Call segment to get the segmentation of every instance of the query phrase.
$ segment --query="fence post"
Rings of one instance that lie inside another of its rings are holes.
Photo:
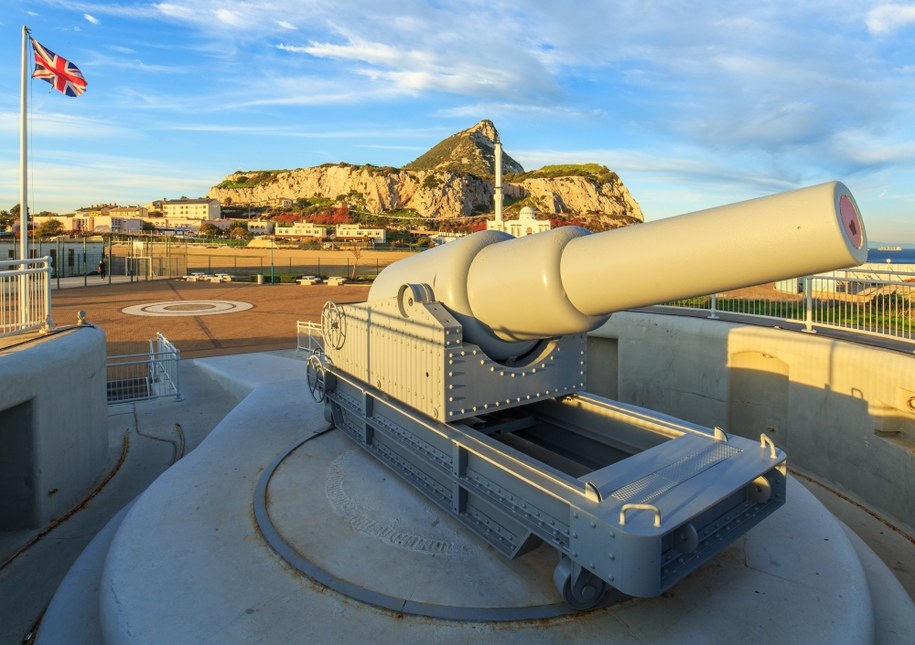
[[[812,285],[812,278],[808,276],[803,278],[805,297],[805,327],[803,331],[810,333],[816,333],[813,327],[813,310]]]
[[[717,320],[720,318],[717,314],[717,294],[710,294],[710,315],[707,317],[710,319]]]
[[[44,287],[43,292],[45,312],[45,331],[49,331],[53,329],[53,322],[51,314],[51,296],[50,283],[51,279],[50,272],[50,265],[49,258],[44,258],[45,267],[44,280],[43,279]]]

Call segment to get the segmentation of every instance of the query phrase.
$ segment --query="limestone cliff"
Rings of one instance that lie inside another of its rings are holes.
[[[428,218],[458,217],[492,212],[494,191],[493,178],[494,167],[493,146],[497,133],[492,123],[484,120],[473,127],[447,138],[402,169],[340,163],[293,170],[236,172],[208,191],[207,196],[226,204],[274,204],[282,199],[323,198],[346,202],[372,213],[408,209]],[[541,217],[585,215],[616,222],[644,221],[641,209],[617,175],[605,167],[595,164],[550,166],[528,173],[514,159],[503,153],[504,191],[507,217],[523,205],[532,205]]]

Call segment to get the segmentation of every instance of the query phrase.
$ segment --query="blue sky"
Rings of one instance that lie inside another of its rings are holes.
[[[529,170],[553,163],[599,162],[618,172],[650,220],[835,179],[845,182],[858,199],[871,241],[915,242],[915,3],[856,0],[733,1],[380,0],[184,0],[110,3],[63,0],[5,0],[0,23],[0,209],[18,203],[18,131],[21,29],[26,24],[40,43],[77,64],[89,82],[86,94],[73,99],[53,91],[45,81],[31,80],[31,209],[63,212],[99,202],[144,203],[157,198],[197,197],[234,170],[304,167],[338,161],[403,166],[446,136],[488,117],[499,129],[505,150]]]

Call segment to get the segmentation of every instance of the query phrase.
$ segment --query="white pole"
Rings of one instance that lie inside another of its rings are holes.
[[[503,230],[502,226],[503,218],[503,204],[502,181],[502,149],[500,139],[497,132],[494,144],[495,170],[495,185],[494,189],[495,213],[495,221],[499,223],[499,230]]]
[[[20,258],[22,262],[19,267],[20,271],[27,268],[26,261],[28,257],[28,220],[27,197],[27,93],[28,81],[27,46],[28,29],[24,24],[22,32],[21,71],[20,122]],[[25,329],[30,323],[29,276],[21,273],[18,280],[19,318],[21,327]]]
[[[28,49],[28,28],[24,25],[22,31],[21,87],[20,108],[20,258],[25,261],[28,257],[28,250],[27,163],[27,107],[28,65],[27,57]]]

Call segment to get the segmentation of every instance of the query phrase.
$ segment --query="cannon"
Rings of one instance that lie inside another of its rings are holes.
[[[584,610],[620,596],[657,597],[785,503],[787,457],[765,434],[756,441],[586,392],[586,335],[618,311],[856,265],[866,259],[866,235],[855,200],[844,185],[834,182],[597,234],[571,226],[516,239],[499,231],[482,231],[393,264],[378,275],[364,304],[326,304],[322,313],[323,350],[309,357],[306,368],[309,390],[324,406],[326,419],[509,559],[518,557],[545,542],[559,553],[552,580],[570,607]]]

